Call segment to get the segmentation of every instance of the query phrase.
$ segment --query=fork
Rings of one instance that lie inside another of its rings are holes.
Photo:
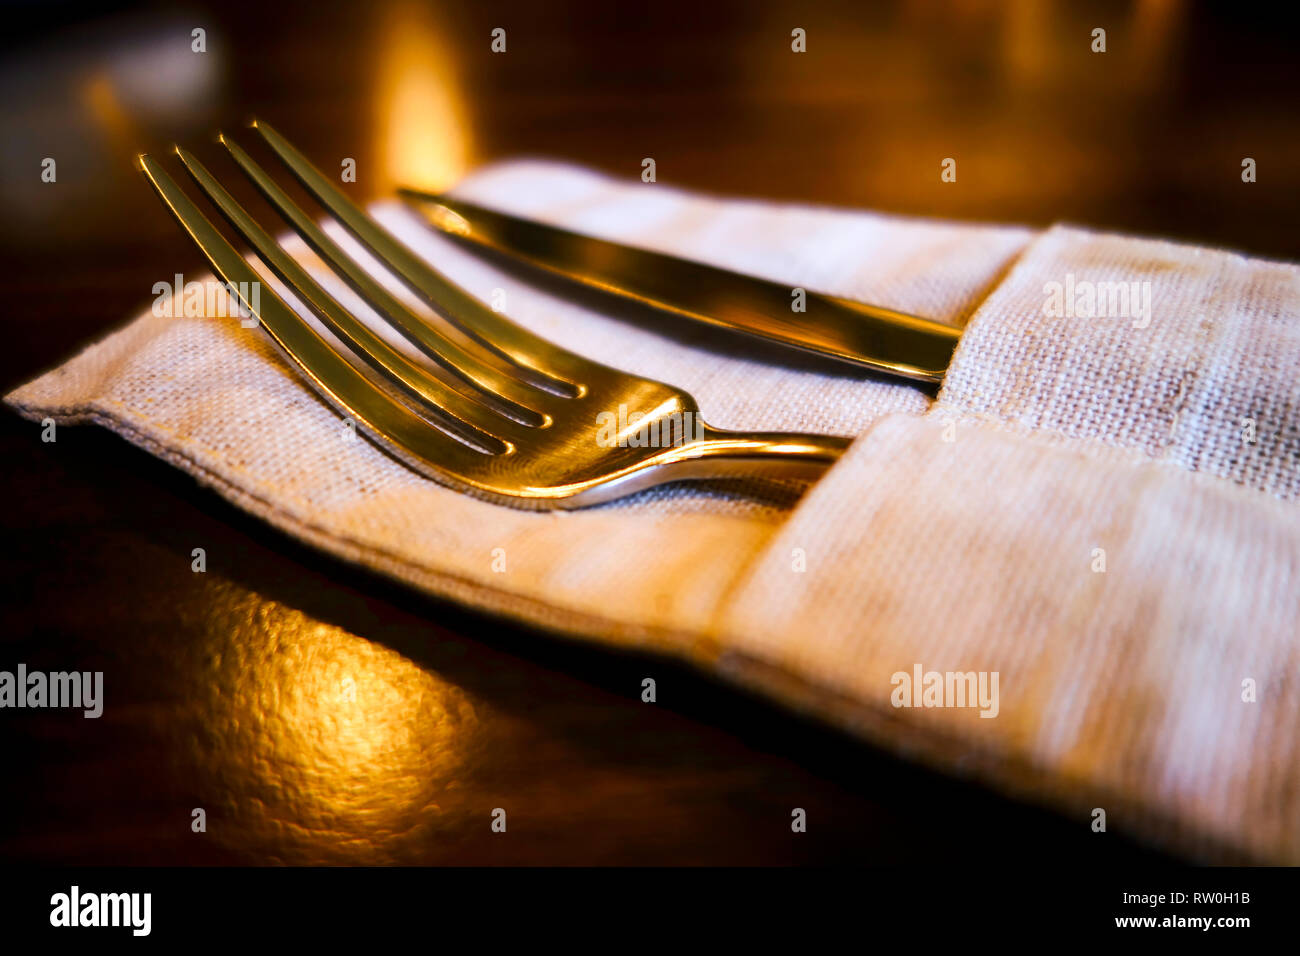
[[[217,137],[256,189],[317,255],[427,362],[418,362],[340,304],[253,218],[191,153],[177,145],[175,153],[201,191],[272,272],[335,339],[331,341],[271,290],[260,287],[258,274],[153,157],[141,153],[139,168],[245,310],[249,311],[307,383],[369,439],[408,467],[442,484],[500,504],[529,509],[569,509],[600,503],[672,480],[735,477],[814,478],[839,458],[851,439],[823,435],[719,430],[702,422],[695,399],[681,389],[606,366],[559,347],[522,328],[457,287],[379,225],[268,124],[256,120],[251,125],[309,194],[389,271],[436,312],[434,322],[414,313],[339,245],[231,137]]]

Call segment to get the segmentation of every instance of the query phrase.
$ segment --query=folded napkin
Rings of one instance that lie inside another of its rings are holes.
[[[937,402],[912,385],[754,350],[727,355],[710,335],[675,320],[626,322],[505,273],[428,230],[396,204],[377,205],[375,215],[458,284],[486,301],[503,289],[511,318],[575,352],[687,388],[712,424],[731,429],[806,430],[857,436],[844,458],[808,491],[765,482],[672,485],[594,509],[565,513],[522,512],[461,495],[415,475],[364,441],[344,442],[340,419],[297,379],[257,331],[232,318],[161,318],[149,313],[6,398],[25,417],[101,423],[291,535],[431,593],[586,639],[673,655],[910,756],[1060,810],[1092,828],[1104,809],[1106,825],[1204,860],[1300,861],[1300,268],[1225,252],[1058,227],[1046,231],[921,221],[829,209],[712,199],[548,163],[515,162],[482,169],[456,190],[469,200],[818,291],[873,302],[967,328]],[[1125,307],[1109,282],[1134,290]],[[320,264],[298,243],[293,247],[311,269]]]

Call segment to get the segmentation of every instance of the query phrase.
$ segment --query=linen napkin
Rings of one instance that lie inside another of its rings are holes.
[[[25,417],[100,423],[172,463],[286,533],[432,593],[581,638],[677,656],[904,753],[1072,815],[1082,827],[1112,827],[1201,859],[1300,862],[1300,516],[1300,269],[1213,250],[1058,227],[1039,235],[1013,227],[932,222],[838,210],[711,198],[548,163],[514,162],[483,169],[456,189],[472,201],[822,292],[873,302],[967,328],[937,402],[914,385],[728,345],[679,321],[636,322],[504,272],[427,229],[396,204],[377,205],[375,216],[459,285],[486,301],[503,291],[512,319],[578,353],[686,388],[712,424],[728,428],[807,430],[857,436],[844,458],[809,490],[767,482],[679,484],[580,512],[527,513],[466,497],[415,475],[345,429],[264,340],[234,318],[162,318],[149,313],[6,398]],[[315,271],[320,264],[297,242],[291,248]]]

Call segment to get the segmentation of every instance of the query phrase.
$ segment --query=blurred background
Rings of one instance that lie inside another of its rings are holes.
[[[146,308],[158,278],[205,270],[135,168],[135,154],[183,143],[226,170],[212,136],[263,116],[324,167],[356,158],[358,199],[384,196],[399,182],[441,188],[478,164],[520,155],[556,157],[632,178],[652,155],[660,183],[712,192],[875,209],[901,214],[1046,226],[1060,220],[1300,260],[1300,123],[1296,123],[1300,70],[1285,5],[1196,5],[1176,0],[1082,3],[1012,0],[853,2],[447,2],[127,4],[117,8],[47,0],[7,4],[0,46],[0,259],[7,302],[0,316],[0,386],[7,390],[73,354]],[[114,670],[113,703],[99,722],[31,712],[5,716],[7,778],[0,796],[0,858],[63,862],[642,863],[902,862],[926,857],[1065,862],[1152,859],[1152,849],[1107,835],[907,764],[690,673],[656,663],[673,699],[648,709],[626,692],[646,673],[644,661],[569,644],[417,596],[298,547],[127,443],[93,428],[46,447],[29,424],[7,414],[0,423],[5,508],[0,572],[12,595],[0,610],[4,663]],[[367,709],[343,721],[320,703],[347,673],[368,681]],[[530,809],[509,844],[491,840],[480,817],[506,795]],[[189,573],[193,541],[236,558],[222,573]],[[795,842],[788,831],[789,806],[804,806],[819,824]],[[210,836],[191,834],[190,807],[209,807]],[[957,183],[939,182],[943,158],[957,159]],[[792,29],[806,30],[807,53],[791,52]],[[1257,183],[1242,183],[1243,158],[1257,161]],[[506,53],[491,52],[493,29],[506,30]],[[56,160],[56,183],[41,182],[43,159]],[[1106,53],[1092,53],[1094,28],[1106,30]]]
[[[442,187],[476,164],[523,154],[557,157],[632,178],[646,155],[656,157],[659,182],[702,190],[868,208],[912,215],[1044,225],[1063,220],[1134,233],[1166,235],[1278,257],[1300,259],[1300,123],[1295,122],[1300,70],[1283,6],[1197,5],[1179,0],[1075,3],[1022,0],[766,2],[494,2],[383,0],[367,3],[130,5],[108,14],[91,5],[45,0],[7,6],[0,83],[4,111],[0,179],[5,276],[47,307],[4,319],[19,335],[16,378],[62,357],[46,333],[25,324],[55,318],[89,334],[138,310],[157,276],[198,263],[135,170],[134,153],[182,142],[203,152],[216,130],[237,128],[255,114],[267,118],[321,163],[356,158],[359,196],[379,196],[400,182]],[[958,159],[958,183],[941,184],[938,164],[946,157]],[[57,188],[39,180],[44,157],[57,159]],[[1241,182],[1244,157],[1257,160],[1258,182]],[[506,29],[506,53],[490,51],[491,30]],[[793,28],[806,30],[807,53],[791,53]],[[1106,53],[1093,54],[1091,31],[1106,29]],[[206,54],[191,52],[195,28],[205,30]]]

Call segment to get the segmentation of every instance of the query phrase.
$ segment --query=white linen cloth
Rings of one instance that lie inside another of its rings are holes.
[[[512,277],[429,230],[393,203],[375,207],[378,217],[453,280],[485,301],[502,288],[511,318],[573,351],[688,389],[712,424],[728,428],[807,430],[858,436],[845,457],[801,498],[787,485],[676,485],[577,513],[535,513],[498,506],[451,491],[410,472],[364,441],[343,442],[340,419],[299,382],[258,331],[232,318],[161,318],[149,313],[6,398],[25,417],[101,424],[180,467],[233,502],[299,539],[438,595],[575,636],[677,656],[861,734],[876,743],[1067,813],[1087,828],[1103,808],[1108,826],[1205,860],[1300,861],[1300,268],[1202,248],[1055,227],[1039,235],[1019,228],[920,221],[848,211],[714,199],[548,163],[516,162],[485,168],[459,185],[462,198],[826,293],[860,299],[968,327],[937,402],[915,386],[760,351],[731,354],[685,323],[623,322]],[[998,672],[997,716],[969,707],[895,707],[895,673],[923,671]],[[1150,318],[1045,315],[1048,282],[1150,282]]]

